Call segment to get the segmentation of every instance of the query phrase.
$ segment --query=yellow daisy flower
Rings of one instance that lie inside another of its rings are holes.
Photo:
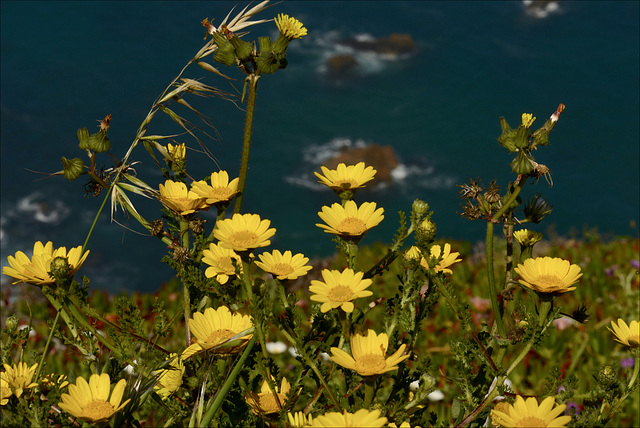
[[[78,377],[75,384],[69,384],[69,393],[61,395],[62,402],[57,404],[59,408],[88,423],[98,423],[107,421],[117,412],[123,409],[131,399],[128,399],[122,402],[126,381],[122,379],[118,381],[114,388],[110,394],[110,378],[108,374],[104,373],[99,375],[95,374],[91,375],[88,383],[83,377]]]
[[[13,395],[20,397],[25,389],[31,389],[39,384],[32,382],[33,376],[35,373],[38,363],[37,363],[30,367],[29,368],[25,362],[19,362],[11,366],[4,364],[5,371],[0,374],[0,376],[8,385]]]
[[[307,415],[306,416],[304,412],[300,411],[293,414],[289,412],[287,415],[289,423],[291,427],[299,428],[312,426],[313,418],[311,414]]]
[[[522,116],[522,124],[525,128],[529,128],[536,119],[532,114],[527,113],[523,113]]]
[[[279,250],[275,250],[271,253],[266,252],[259,255],[260,262],[259,260],[254,263],[264,271],[272,274],[281,280],[288,279],[292,280],[305,275],[313,268],[305,264],[310,260],[302,254],[292,255],[292,252],[287,250],[282,254]]]
[[[279,14],[274,20],[275,23],[280,33],[289,40],[301,38],[307,34],[307,30],[300,21],[296,19],[285,14]]]
[[[564,412],[566,405],[561,405],[554,407],[555,402],[553,397],[548,397],[542,401],[539,406],[537,399],[533,397],[529,397],[525,401],[521,396],[517,396],[513,405],[509,405],[508,411],[491,410],[491,414],[492,420],[505,427],[563,427],[572,420],[570,416],[559,416]]]
[[[260,393],[257,394],[251,391],[247,394],[246,399],[254,414],[267,414],[278,413],[284,405],[290,390],[290,384],[284,376],[278,389],[277,385],[275,393],[271,390],[267,381],[263,380]]]
[[[182,354],[182,358],[186,359],[198,352],[205,350],[210,350],[215,353],[228,354],[236,353],[243,348],[253,335],[249,334],[236,339],[229,343],[224,343],[229,339],[244,331],[253,327],[252,321],[249,316],[231,312],[226,306],[222,306],[216,309],[208,308],[204,312],[196,312],[189,320],[189,327],[195,339],[195,343],[188,347]]]
[[[225,219],[217,222],[214,231],[214,236],[219,240],[222,247],[232,249],[237,252],[250,250],[270,245],[270,238],[276,233],[276,228],[269,228],[270,224],[269,220],[261,220],[259,214],[243,214],[235,213],[231,219]]]
[[[82,246],[74,247],[67,253],[66,247],[61,247],[54,250],[51,240],[44,245],[38,240],[34,245],[33,254],[31,258],[27,257],[25,253],[19,251],[13,256],[8,256],[8,261],[10,265],[3,267],[3,274],[10,276],[16,279],[13,284],[23,282],[38,285],[50,285],[56,282],[49,274],[51,262],[55,257],[66,257],[70,267],[69,276],[73,276],[79,269],[89,254],[88,250],[82,254]]]
[[[350,313],[354,310],[353,300],[362,297],[367,297],[373,294],[370,290],[366,290],[372,283],[372,279],[363,279],[364,272],[355,272],[351,269],[347,268],[343,271],[332,270],[324,269],[321,273],[324,281],[312,280],[309,287],[309,291],[314,294],[310,297],[311,301],[322,302],[321,311],[324,313],[336,308],[341,307],[345,312]]]
[[[346,352],[336,347],[331,348],[332,355],[331,358],[334,362],[348,369],[354,370],[362,376],[370,376],[382,374],[397,369],[399,363],[409,358],[409,355],[402,356],[407,345],[402,344],[394,354],[386,358],[388,346],[388,336],[384,333],[377,335],[374,330],[369,329],[366,336],[359,334],[352,335],[350,339],[352,357]]]
[[[407,261],[416,260],[420,260],[423,258],[421,252],[417,246],[411,246],[404,254],[404,259]]]
[[[169,368],[161,369],[157,371],[157,382],[154,388],[158,394],[164,398],[168,398],[170,396],[180,388],[185,370],[185,368],[181,357],[176,354],[171,354],[169,358],[171,360],[169,363]]]
[[[171,157],[173,159],[168,159],[169,161],[180,162],[185,160],[186,156],[186,148],[185,143],[181,143],[176,145],[168,144],[165,148],[167,152]]]
[[[220,204],[228,202],[238,193],[238,188],[239,178],[235,178],[229,182],[229,177],[227,171],[224,171],[211,173],[211,184],[209,184],[204,181],[197,181],[192,184],[191,190],[202,198],[206,198],[206,203],[210,205]]]
[[[628,326],[623,319],[618,319],[618,322],[612,321],[611,325],[613,329],[607,327],[614,335],[616,341],[630,348],[640,348],[640,323],[633,319]]]
[[[375,410],[371,411],[364,409],[360,409],[354,413],[344,412],[345,413],[329,412],[314,418],[313,419],[311,427],[384,427],[387,423],[387,418],[381,416],[380,410]]]
[[[365,202],[359,208],[354,201],[350,200],[343,206],[338,203],[334,203],[331,207],[323,206],[322,211],[318,213],[319,217],[327,224],[315,224],[326,232],[338,235],[342,237],[362,237],[367,231],[376,226],[383,220],[383,208],[376,209],[376,203]]]
[[[520,264],[515,268],[515,272],[522,278],[518,281],[523,285],[539,293],[554,295],[574,290],[577,287],[570,287],[575,284],[582,275],[580,267],[565,260],[559,258],[543,257],[538,257],[531,259],[524,260],[524,264]]]
[[[526,229],[523,229],[513,232],[513,236],[516,241],[522,246],[531,246],[540,241],[544,236],[540,233]]]
[[[205,198],[203,198],[193,191],[188,190],[186,184],[181,182],[175,182],[171,180],[166,180],[164,184],[159,184],[159,199],[164,205],[172,211],[182,216],[194,213],[194,212],[208,208]]]
[[[343,163],[338,164],[336,170],[331,170],[325,166],[321,166],[322,174],[315,172],[313,173],[320,179],[319,183],[324,184],[330,188],[337,192],[365,187],[365,184],[373,179],[377,171],[371,166],[365,167],[364,161],[357,164],[347,166]]]
[[[55,373],[50,373],[42,378],[40,382],[40,387],[43,392],[49,391],[54,388],[61,389],[68,385],[67,377],[64,373],[59,375]]]
[[[451,274],[452,270],[447,268],[455,263],[462,261],[456,257],[458,257],[460,253],[458,252],[451,252],[451,245],[445,242],[444,247],[444,251],[440,245],[433,245],[430,249],[430,255],[440,261],[438,263],[433,269],[437,272],[441,272],[447,274]],[[421,265],[427,269],[429,268],[427,261],[424,257],[421,261]]]
[[[5,406],[8,402],[9,397],[13,394],[8,382],[4,377],[5,376],[0,376],[0,406]]]
[[[242,271],[242,265],[241,258],[232,249],[224,248],[218,244],[211,243],[208,249],[202,250],[202,261],[210,266],[205,271],[205,276],[208,278],[216,277],[216,280],[221,284],[225,284],[229,279],[229,277],[236,275],[236,266],[238,267],[240,274]],[[234,259],[236,264],[234,267]]]

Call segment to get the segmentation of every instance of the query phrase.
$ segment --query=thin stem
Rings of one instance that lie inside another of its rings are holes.
[[[239,178],[238,189],[239,193],[236,197],[233,212],[234,214],[240,212],[244,195],[248,170],[249,154],[251,143],[251,138],[257,87],[259,76],[252,74],[247,77],[249,84],[249,92],[247,101],[247,105],[243,143],[243,147]]]
[[[219,391],[214,400],[207,410],[201,422],[202,426],[208,426],[211,421],[222,404],[232,386],[240,372],[244,368],[244,364],[250,353],[256,341],[256,336],[253,336],[247,345],[243,353],[237,362],[232,371]]]
[[[189,346],[191,343],[191,337],[189,325],[190,313],[190,299],[189,284],[184,275],[182,279],[183,290],[184,312],[185,324],[186,342],[186,346]],[[181,240],[181,246],[185,249],[189,249],[189,222],[185,219],[180,219],[180,230],[182,235]]]
[[[54,320],[46,343],[43,350],[41,359],[34,376],[34,379],[38,380],[42,366],[50,344],[52,339],[52,337],[60,317],[60,313],[61,312],[57,311],[56,316]]]

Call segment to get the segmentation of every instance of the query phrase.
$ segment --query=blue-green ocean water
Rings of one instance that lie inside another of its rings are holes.
[[[552,223],[559,234],[589,226],[607,234],[638,235],[630,222],[639,220],[639,2],[559,2],[559,9],[542,19],[528,15],[522,2],[281,2],[262,14],[267,19],[284,12],[299,18],[309,30],[308,36],[290,45],[287,69],[260,79],[247,192],[243,212],[258,212],[278,229],[270,247],[319,257],[333,252],[332,238],[315,226],[321,206],[335,202],[334,194],[318,186],[311,172],[342,144],[392,144],[401,162],[393,185],[358,193],[357,202],[374,201],[385,208],[385,221],[362,241],[389,240],[397,227],[398,210],[408,212],[415,197],[429,202],[441,237],[475,241],[483,238],[483,224],[462,219],[457,185],[477,176],[487,183],[495,177],[503,187],[513,178],[509,168],[510,156],[497,142],[500,115],[516,126],[523,111],[535,114],[539,126],[562,102],[567,106],[547,145],[536,152],[536,160],[552,169],[554,186],[550,189],[544,180],[526,188],[525,198],[539,191],[555,207],[552,216],[534,228],[544,233]],[[53,241],[55,246],[81,246],[102,199],[86,198],[82,190],[83,179],[71,183],[60,177],[44,179],[32,171],[51,172],[61,170],[60,157],[84,157],[77,147],[76,129],[84,126],[94,131],[105,114],[113,114],[109,132],[114,156],[122,157],[155,98],[205,42],[201,20],[207,17],[219,23],[235,3],[221,2],[46,2],[1,2],[1,247],[3,267],[7,256],[21,250],[29,253],[35,240]],[[155,290],[173,271],[157,261],[167,251],[158,241],[113,224],[105,211],[89,244],[91,254],[80,273],[90,276],[92,286],[110,290]],[[222,168],[237,176],[244,114],[228,102],[191,98],[192,102],[213,120],[220,138],[206,142]],[[409,33],[419,46],[414,56],[393,60],[355,52],[338,43],[345,38],[386,36],[394,32]],[[327,57],[344,52],[355,54],[360,67],[354,77],[335,79],[326,74]],[[143,148],[133,152],[139,177],[156,187],[161,177]],[[190,150],[188,163],[194,176],[202,177],[218,168],[213,161]],[[223,81],[194,66],[185,75],[231,91]],[[151,221],[157,214],[157,203],[134,198],[139,211]],[[254,27],[249,39],[276,34],[274,23]],[[150,134],[178,131],[164,119],[151,126]],[[135,221],[120,214],[117,219],[125,226],[141,232]],[[192,149],[198,146],[191,139],[181,137]]]

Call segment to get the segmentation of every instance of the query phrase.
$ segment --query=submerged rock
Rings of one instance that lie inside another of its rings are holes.
[[[354,165],[360,162],[364,162],[366,166],[372,166],[377,172],[373,182],[378,182],[383,181],[389,183],[392,181],[392,170],[398,166],[399,162],[392,146],[384,146],[377,144],[372,144],[365,147],[351,148],[344,151],[324,163],[327,168],[335,169],[339,163],[344,163],[347,165]]]
[[[338,54],[331,57],[327,60],[327,66],[330,72],[335,73],[344,74],[356,68],[359,65],[353,55],[347,54]]]

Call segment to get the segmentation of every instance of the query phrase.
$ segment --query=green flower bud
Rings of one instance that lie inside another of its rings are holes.
[[[60,280],[64,280],[68,279],[71,269],[67,257],[59,256],[54,258],[51,262],[50,267],[50,273],[56,281]]]
[[[609,365],[604,365],[598,373],[598,379],[603,385],[607,386],[612,385],[616,381],[617,375],[616,371],[613,367]]]
[[[517,128],[515,136],[514,141],[515,146],[520,149],[525,149],[529,147],[529,131],[531,124],[537,119],[531,114],[524,113],[522,116],[522,124]]]
[[[234,48],[237,58],[241,61],[246,61],[250,59],[253,55],[254,47],[252,44],[245,41],[238,37],[233,36],[229,41]]]
[[[501,145],[511,152],[515,152],[517,149],[514,140],[516,131],[511,128],[504,117],[500,117],[500,123],[502,131],[501,135],[498,139],[499,144]]]
[[[551,213],[553,206],[543,199],[540,194],[536,194],[526,202],[524,209],[524,213],[526,217],[526,220],[530,221],[536,224],[540,223],[540,221]]]
[[[70,160],[64,157],[61,158],[63,165],[64,170],[63,172],[65,177],[69,180],[74,180],[84,173],[84,162],[79,158],[74,158]]]
[[[286,58],[282,55],[275,54],[272,52],[268,52],[262,51],[256,60],[257,74],[271,74],[275,72],[280,69],[284,69],[288,64]]]
[[[519,150],[516,157],[511,163],[512,171],[518,174],[525,175],[529,175],[534,169],[532,162],[533,159],[529,157],[529,155],[522,150]]]
[[[427,240],[425,241],[430,241],[434,239],[436,235],[437,231],[437,227],[435,223],[430,218],[426,218],[421,221],[417,228],[416,232],[420,239]]]
[[[19,324],[19,319],[15,316],[17,315],[12,315],[6,319],[5,323],[5,327],[9,335],[13,335],[16,331]]]
[[[97,153],[101,153],[109,150],[111,146],[110,145],[110,141],[106,134],[106,131],[101,130],[94,134],[90,135],[88,143],[89,149]]]
[[[428,203],[418,199],[417,199],[413,202],[412,206],[412,210],[418,219],[422,217],[428,212],[429,208],[429,207]]]
[[[235,48],[233,46],[225,36],[219,32],[215,31],[212,35],[213,39],[219,47],[213,57],[215,61],[227,66],[230,66],[234,64],[236,60]]]
[[[79,148],[84,150],[89,148],[89,136],[90,136],[89,132],[87,128],[82,128],[78,129],[77,134],[79,142]]]
[[[258,39],[258,43],[259,49],[261,53],[265,53],[271,51],[271,38],[267,36],[265,37],[259,37]]]

